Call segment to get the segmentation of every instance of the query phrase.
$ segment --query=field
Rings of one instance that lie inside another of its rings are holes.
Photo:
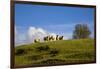
[[[78,39],[76,40],[61,40],[48,42],[38,43],[34,43],[26,45],[23,45],[15,47],[15,66],[33,65],[33,66],[38,65],[45,64],[43,65],[48,64],[59,64],[57,63],[63,64],[67,64],[82,63],[90,63],[95,61],[95,51],[94,40],[92,39]]]

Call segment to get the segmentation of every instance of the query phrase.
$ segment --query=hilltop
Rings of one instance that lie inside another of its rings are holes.
[[[82,63],[94,62],[95,60],[95,53],[94,40],[92,39],[78,39],[76,40],[61,40],[48,42],[38,43],[34,43],[26,45],[22,45],[15,47],[15,66],[31,65],[40,64],[54,64],[61,63],[63,64]]]

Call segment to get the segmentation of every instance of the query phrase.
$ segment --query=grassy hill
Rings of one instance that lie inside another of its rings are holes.
[[[77,40],[62,40],[49,42],[39,43],[35,43],[27,45],[23,45],[15,47],[15,66],[33,65],[40,64],[56,64],[60,63],[63,64],[82,63],[86,63],[95,61],[95,53],[94,40],[92,39],[81,39]]]

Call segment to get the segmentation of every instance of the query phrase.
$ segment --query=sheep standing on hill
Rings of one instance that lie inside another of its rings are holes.
[[[56,35],[56,40],[59,40],[59,35]]]
[[[44,41],[49,41],[49,36],[45,36],[47,37],[44,37]]]
[[[50,36],[49,39],[49,41],[54,41],[56,39],[52,36]]]
[[[63,36],[56,35],[56,40],[63,40]]]
[[[54,41],[56,39],[54,37],[49,35],[49,36],[44,37],[44,41]]]
[[[35,43],[39,43],[40,41],[40,39],[34,39],[34,41]]]
[[[63,40],[63,36],[56,35],[56,37],[52,36],[49,35],[49,36],[44,37],[44,41],[50,41],[59,40]]]
[[[61,36],[60,35],[59,40],[63,40],[63,36]]]
[[[51,37],[54,42],[55,38],[54,35],[53,37],[52,35]]]

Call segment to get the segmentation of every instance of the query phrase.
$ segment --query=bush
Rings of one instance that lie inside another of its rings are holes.
[[[36,47],[36,50],[39,51],[48,51],[50,49],[48,45],[46,45],[42,46]]]
[[[52,48],[49,52],[49,53],[52,57],[57,55],[59,53],[59,49],[58,51],[55,47],[53,50]]]
[[[75,26],[75,30],[73,32],[73,39],[77,39],[88,38],[90,37],[91,32],[87,24],[76,24]]]
[[[33,56],[28,56],[28,59],[31,60],[37,60],[42,59],[42,56],[38,55],[31,55]]]
[[[26,53],[24,49],[17,49],[15,53],[17,55],[21,55]]]

